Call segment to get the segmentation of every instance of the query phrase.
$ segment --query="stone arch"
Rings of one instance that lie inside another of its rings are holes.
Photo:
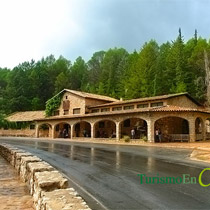
[[[52,125],[48,123],[43,123],[39,125],[38,128],[38,136],[40,137],[44,137],[48,138],[52,137]]]
[[[157,118],[155,118],[155,121],[158,121],[159,119],[172,117],[177,118],[175,117],[180,118],[181,118],[187,121],[189,121],[188,118],[187,118],[183,116],[178,116],[174,114],[170,115],[167,115],[163,117],[164,116],[161,116]]]
[[[57,138],[70,138],[71,136],[71,127],[69,123],[64,121],[65,122],[57,122],[59,123],[55,124],[54,129],[54,137]]]
[[[90,122],[86,121],[80,121],[76,122],[72,127],[73,131],[73,137],[91,137],[91,126]]]
[[[205,124],[206,130],[205,128],[206,132],[206,140],[209,140],[210,138],[210,118],[208,118],[205,120]]]
[[[156,120],[154,124],[154,130],[155,142],[160,142],[167,141],[165,142],[172,141],[189,141],[189,121],[185,118],[184,117],[172,116],[168,115],[170,116],[161,117]]]
[[[145,137],[147,138],[147,121],[144,119],[140,117],[129,117],[122,120],[119,125],[120,127],[120,138],[122,138],[124,136],[130,136],[132,138],[137,139],[141,139]],[[131,133],[135,134],[132,137]],[[133,130],[135,131],[132,131]]]
[[[94,132],[94,138],[116,138],[116,122],[114,120],[106,119],[102,119],[97,121],[96,121],[93,126]]]
[[[195,121],[195,131],[196,139],[197,141],[202,140],[203,140],[204,134],[204,123],[202,119],[203,118],[197,117]]]

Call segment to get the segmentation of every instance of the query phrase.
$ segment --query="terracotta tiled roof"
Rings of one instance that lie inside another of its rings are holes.
[[[112,102],[116,102],[120,100],[117,100],[117,99],[106,96],[96,94],[88,93],[80,91],[73,90],[67,89],[65,89],[63,90],[56,95],[54,97],[66,91],[79,96],[85,98],[90,98],[100,100]]]
[[[205,111],[203,110],[207,111],[205,109],[201,109],[189,108],[176,106],[168,105],[167,106],[157,107],[152,108],[154,107],[152,107],[148,110],[153,111]]]
[[[118,101],[110,103],[104,104],[93,106],[89,107],[92,108],[94,108],[106,106],[120,105],[125,104],[129,104],[139,102],[156,101],[158,100],[167,99],[171,98],[185,95],[186,96],[192,100],[192,101],[198,105],[202,105],[194,99],[186,92],[184,93],[170,94],[166,95],[156,96],[152,97],[140,98],[128,100],[122,101]]]
[[[8,116],[6,119],[10,121],[16,121],[14,122],[23,121],[33,121],[37,119],[41,119],[45,118],[45,111],[26,111],[24,112],[16,112]]]
[[[17,121],[15,122],[22,121],[46,120],[61,119],[82,118],[87,117],[102,116],[117,115],[130,113],[134,113],[153,112],[200,112],[210,114],[210,109],[208,108],[202,108],[198,109],[192,108],[188,108],[176,106],[166,105],[168,106],[156,107],[143,108],[127,110],[114,111],[104,112],[92,113],[81,115],[73,115],[57,116],[45,117],[45,112],[43,111],[33,111],[17,112],[10,115],[6,118],[7,120],[12,121]]]

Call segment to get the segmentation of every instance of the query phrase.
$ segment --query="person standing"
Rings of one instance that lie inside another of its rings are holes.
[[[155,134],[155,142],[159,142],[159,131],[156,127]]]
[[[68,135],[66,127],[63,131],[63,138],[68,138]]]
[[[160,129],[158,129],[158,134],[159,142],[161,142],[162,138],[162,133]]]
[[[83,131],[83,136],[86,137],[87,137],[87,132],[85,128]]]
[[[135,139],[135,130],[133,128],[131,131],[131,138],[134,139]]]

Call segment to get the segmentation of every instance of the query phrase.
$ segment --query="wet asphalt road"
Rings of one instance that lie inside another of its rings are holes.
[[[190,160],[189,156],[192,151],[191,149],[176,149],[149,147],[125,146],[101,144],[53,141],[43,140],[11,140],[6,140],[2,137],[0,142],[5,142],[13,144],[28,151],[37,155],[57,168],[65,174],[72,182],[73,187],[75,187],[93,209],[162,209],[210,209],[210,187],[202,187],[198,184],[140,184],[140,177],[136,174],[145,174],[146,176],[173,177],[183,176],[181,174],[190,174],[191,177],[198,177],[201,171],[205,168],[210,166],[209,164]],[[210,183],[210,173],[206,172],[202,178],[204,184]]]

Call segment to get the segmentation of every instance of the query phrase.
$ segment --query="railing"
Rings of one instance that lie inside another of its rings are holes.
[[[209,140],[210,138],[210,133],[206,133],[206,140]]]
[[[203,140],[203,135],[201,134],[196,134],[196,140]]]
[[[169,134],[171,142],[172,141],[182,141],[180,142],[185,141],[189,141],[189,134]]]

